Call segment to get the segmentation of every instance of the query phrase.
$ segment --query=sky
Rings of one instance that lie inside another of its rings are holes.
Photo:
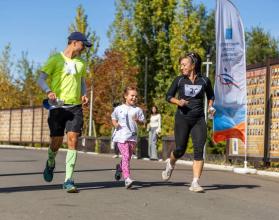
[[[99,57],[103,55],[105,50],[109,47],[109,40],[107,37],[107,31],[114,18],[115,10],[114,0],[23,0],[0,0],[0,53],[9,42],[12,48],[12,57],[15,62],[21,57],[21,53],[27,51],[29,60],[34,61],[35,64],[43,64],[53,50],[61,51],[65,48],[67,40],[69,25],[75,21],[76,9],[80,4],[84,7],[85,12],[88,16],[88,22],[91,29],[95,31],[100,40],[100,47],[98,53]],[[275,38],[279,40],[279,15],[278,11],[279,7],[279,0],[232,0],[240,12],[246,30],[250,30],[252,26],[261,26]],[[215,9],[215,0],[193,0],[194,4],[201,3],[205,5],[208,11]]]

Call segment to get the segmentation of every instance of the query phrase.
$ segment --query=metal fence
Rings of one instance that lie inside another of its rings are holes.
[[[49,130],[47,122],[48,115],[48,111],[41,107],[27,107],[29,108],[8,109],[0,110],[0,142],[4,143],[15,144],[29,144],[33,146],[47,146],[49,142]],[[78,139],[78,150],[89,152],[109,153],[113,153],[115,149],[111,149],[111,137],[100,137],[96,138],[92,137],[83,136]],[[159,158],[166,159],[170,156],[171,151],[174,149],[175,145],[174,141],[174,137],[166,137],[162,137],[162,141],[163,145],[162,150],[158,152]],[[136,153],[139,158],[148,158],[148,137],[144,136],[143,137],[139,137],[137,147]],[[184,159],[192,159],[191,155],[185,154]],[[66,141],[66,135],[64,138],[64,144]],[[210,158],[213,156],[212,154]]]
[[[33,107],[29,108],[10,109],[0,110],[0,142],[17,143],[39,143],[41,144],[49,142],[49,130],[47,122],[48,111],[41,107]]]

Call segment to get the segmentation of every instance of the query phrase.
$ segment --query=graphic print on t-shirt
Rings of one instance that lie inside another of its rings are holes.
[[[77,71],[76,67],[75,62],[70,61],[66,61],[64,64],[64,69],[67,74],[76,74],[77,72]]]
[[[127,127],[131,133],[135,132],[135,126],[136,126],[133,122],[132,117],[130,112],[129,114],[129,110],[128,108],[126,112],[121,110],[120,109],[118,121],[122,122],[121,123],[121,126]]]
[[[184,88],[185,96],[195,97],[200,92],[202,88],[202,85],[188,85],[186,84]]]

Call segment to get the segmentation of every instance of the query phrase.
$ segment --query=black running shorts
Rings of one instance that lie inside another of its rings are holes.
[[[64,136],[65,130],[67,131],[65,132],[76,132],[81,134],[83,125],[83,112],[81,104],[76,106],[65,108],[58,108],[50,110],[48,119],[48,123],[50,130],[50,135],[51,137],[56,136]]]

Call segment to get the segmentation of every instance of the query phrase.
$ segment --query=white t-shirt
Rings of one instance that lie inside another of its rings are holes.
[[[132,141],[136,142],[137,140],[137,129],[138,131],[137,124],[133,118],[135,118],[140,121],[144,123],[145,119],[143,112],[141,108],[135,106],[131,106],[124,104],[121,105],[116,107],[111,115],[112,119],[117,121],[119,123],[120,127],[116,129],[115,130],[112,137],[112,141],[115,142],[123,143],[127,141]]]
[[[151,115],[150,120],[150,127],[156,127],[160,129],[161,129],[161,115],[159,114],[155,114],[157,115]]]

